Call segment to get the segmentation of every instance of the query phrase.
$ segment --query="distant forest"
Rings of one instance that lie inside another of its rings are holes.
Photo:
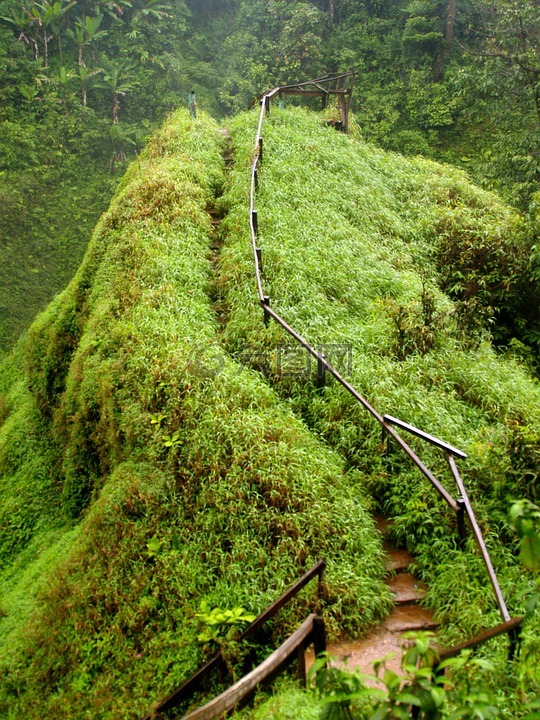
[[[540,8],[538,3],[516,3],[509,0],[340,0],[174,0],[56,0],[3,0],[0,4],[0,318],[0,346],[7,347],[54,294],[67,283],[81,259],[93,226],[106,206],[127,162],[138,154],[150,132],[194,90],[199,106],[218,118],[245,108],[257,93],[280,84],[352,68],[357,71],[353,108],[360,132],[367,141],[404,154],[418,154],[466,168],[476,182],[499,193],[537,223],[540,203]],[[540,277],[538,262],[530,267],[534,277]]]

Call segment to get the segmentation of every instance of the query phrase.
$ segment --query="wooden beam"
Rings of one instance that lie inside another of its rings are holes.
[[[514,617],[509,620],[499,624],[492,628],[483,632],[464,642],[442,651],[439,656],[440,662],[457,656],[462,650],[475,648],[492,638],[505,633],[510,633],[521,625],[523,621],[524,617]]]
[[[416,427],[390,415],[384,415],[384,421],[393,425],[395,425],[420,438],[438,447],[444,451],[463,459],[468,458],[466,453],[431,435],[421,430]]]
[[[326,567],[326,561],[320,560],[275,601],[262,613],[256,618],[240,636],[240,640],[250,637],[254,633],[271,618],[317,575],[319,576],[319,582],[322,578],[322,575]]]
[[[168,696],[157,705],[151,714],[146,716],[143,720],[151,720],[158,713],[165,712],[182,702],[190,699],[197,692],[203,689],[209,675],[219,668],[226,669],[226,664],[220,651]],[[240,642],[252,635],[269,620],[304,587],[317,575],[321,581],[326,565],[325,560],[320,560],[314,565],[276,600],[261,613],[246,629],[239,637]]]
[[[182,720],[211,720],[233,709],[238,703],[249,695],[260,684],[286,667],[296,656],[299,648],[307,646],[313,642],[314,622],[318,617],[314,614],[310,614],[297,631],[292,635],[275,651],[253,670],[238,681],[227,690],[207,703],[202,707],[187,714]]]

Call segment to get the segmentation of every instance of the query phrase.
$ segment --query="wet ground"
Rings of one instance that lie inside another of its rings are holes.
[[[425,593],[425,585],[413,576],[408,568],[414,559],[407,550],[395,548],[387,538],[383,544],[389,557],[387,565],[389,573],[387,583],[395,596],[395,608],[381,625],[369,635],[359,639],[348,639],[329,645],[327,650],[337,666],[360,670],[365,675],[374,675],[373,663],[394,652],[394,657],[386,661],[386,666],[399,674],[400,668],[401,646],[405,641],[401,637],[402,633],[413,630],[436,630],[437,624],[431,612],[419,604]],[[377,518],[377,527],[386,536],[387,522],[382,518]],[[309,666],[313,661],[313,656],[306,657]]]

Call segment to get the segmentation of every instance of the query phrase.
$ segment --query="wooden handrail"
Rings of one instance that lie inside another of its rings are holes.
[[[290,94],[286,91],[294,91],[305,87],[314,86],[319,88],[317,95],[325,94],[344,94],[351,93],[356,71],[350,71],[342,73],[329,74],[312,80],[278,86],[259,95],[248,105],[250,110],[256,103],[268,99],[268,101],[280,93]],[[320,87],[320,83],[327,83],[336,82],[347,78],[351,78],[351,86],[347,89],[341,89],[335,88],[331,90]]]
[[[323,619],[311,613],[298,629],[275,651],[253,670],[238,681],[224,692],[210,701],[200,708],[191,712],[184,716],[182,720],[211,720],[232,709],[242,700],[251,694],[258,685],[282,672],[292,660],[296,658],[300,650],[303,654],[306,647],[313,643],[316,655],[326,650]]]
[[[158,713],[165,712],[176,706],[181,702],[191,699],[196,692],[200,691],[209,675],[219,669],[226,670],[227,664],[220,650],[206,663],[169,695],[159,703],[149,715],[145,716],[144,720],[152,720]],[[285,605],[289,602],[313,579],[318,576],[320,585],[326,565],[325,560],[318,560],[308,571],[269,606],[241,633],[238,640],[244,640],[250,637],[267,622]]]
[[[261,265],[262,250],[258,244],[258,234],[257,211],[255,207],[255,197],[258,186],[257,172],[262,160],[260,151],[262,140],[262,130],[265,114],[268,109],[268,100],[280,90],[285,91],[289,86],[282,86],[262,95],[260,114],[251,169],[250,210],[250,226],[255,272],[259,301],[264,313],[265,322],[272,318],[312,356],[317,360],[318,378],[326,372],[333,376],[376,420],[387,434],[391,436],[452,509],[456,513],[460,538],[463,543],[465,529],[464,516],[466,512],[472,527],[475,540],[481,552],[495,595],[504,622],[509,621],[510,617],[482,535],[473,510],[458,472],[454,457],[466,458],[466,453],[413,426],[390,415],[381,415],[326,359],[323,354],[317,351],[270,306],[270,297],[264,294]],[[458,485],[462,497],[455,499],[439,481],[392,425],[395,425],[443,450],[449,463],[452,474]],[[304,86],[310,86],[322,80],[318,79],[300,84]]]
[[[387,424],[379,413],[326,359],[323,354],[316,350],[275,311],[265,302],[261,302],[266,316],[272,318],[309,353],[317,360],[318,364],[322,367],[340,383],[383,427],[387,434],[391,436],[413,462],[420,471],[431,483],[446,502],[456,513],[459,509],[457,503],[413,450],[391,425]],[[258,282],[260,282],[260,274],[258,274]]]
[[[326,565],[326,560],[320,560],[275,601],[252,622],[240,636],[240,639],[246,639],[255,633],[261,626],[267,622],[283,607],[289,602],[313,579],[318,576],[320,584]]]
[[[492,586],[501,615],[503,623],[510,620],[510,615],[506,606],[505,600],[501,589],[485,542],[467,493],[465,486],[457,468],[454,457],[447,453],[446,458],[457,485],[462,496],[463,503],[478,547],[488,574],[489,579]]]
[[[390,415],[386,414],[384,416],[384,422],[395,425],[420,438],[438,447],[444,451],[463,459],[467,458],[467,454],[434,436],[427,433],[412,425]]]
[[[257,186],[257,174],[261,159],[260,151],[262,139],[262,130],[266,107],[266,99],[280,88],[276,88],[262,96],[259,120],[252,159],[249,212],[249,223],[256,281],[259,303],[264,311],[265,321],[272,318],[292,337],[318,361],[318,365],[335,378],[383,427],[387,432],[409,457],[420,471],[431,483],[456,514],[460,510],[457,502],[446,490],[429,469],[425,465],[408,444],[371,404],[315,349],[274,310],[270,306],[270,298],[265,294],[263,285],[261,267],[261,255],[262,251],[258,244],[258,232],[257,211],[255,207],[255,198]]]
[[[468,640],[439,652],[439,662],[455,657],[462,651],[466,649],[472,649],[479,646],[489,640],[502,634],[507,633],[511,634],[519,628],[523,621],[524,617],[514,617],[497,625],[490,629],[478,634]]]

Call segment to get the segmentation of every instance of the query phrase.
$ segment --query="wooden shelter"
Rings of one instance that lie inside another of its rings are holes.
[[[286,85],[279,86],[258,96],[252,103],[251,107],[257,102],[264,103],[268,112],[271,102],[277,98],[282,101],[284,96],[309,97],[320,97],[322,101],[322,110],[327,107],[330,96],[337,96],[337,107],[340,112],[340,119],[336,125],[344,132],[348,132],[349,114],[355,76],[355,71],[345,73],[329,74],[312,80]]]

